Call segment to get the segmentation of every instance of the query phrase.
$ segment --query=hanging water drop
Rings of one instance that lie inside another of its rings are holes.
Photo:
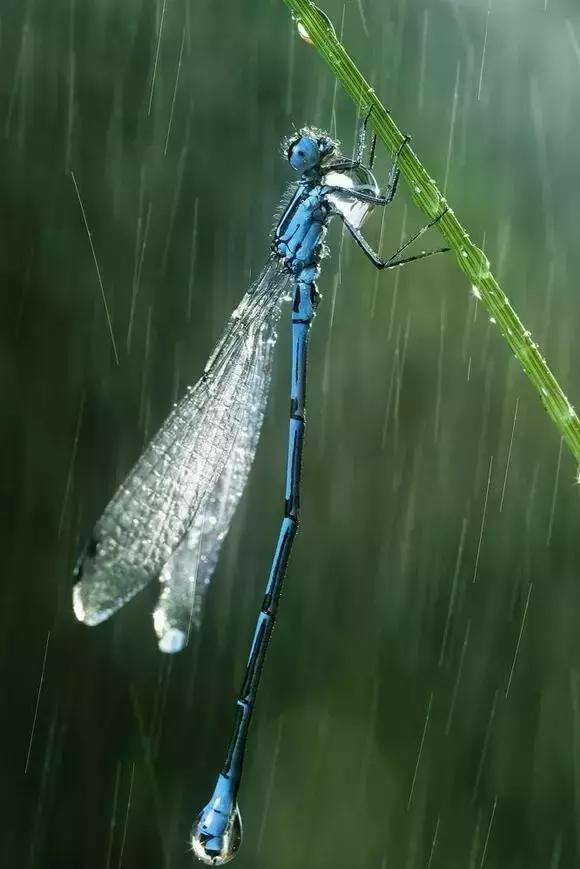
[[[321,10],[312,4],[312,7],[319,16],[326,29],[336,38],[336,31],[329,17]],[[311,37],[303,22],[298,18],[296,21],[297,30],[300,37],[310,45],[314,45]]]

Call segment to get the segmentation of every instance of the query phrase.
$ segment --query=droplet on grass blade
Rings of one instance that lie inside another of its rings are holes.
[[[319,16],[324,27],[336,38],[336,31],[329,17],[321,10],[312,4],[312,8]],[[314,45],[310,35],[304,23],[297,17],[296,23],[299,36],[310,45]]]

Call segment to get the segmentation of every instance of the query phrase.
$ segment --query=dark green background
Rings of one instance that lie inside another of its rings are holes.
[[[73,621],[70,598],[74,556],[114,489],[185,384],[196,380],[230,310],[267,255],[273,213],[290,174],[278,150],[283,135],[306,122],[331,129],[351,149],[356,114],[312,49],[298,40],[282,0],[167,0],[151,109],[147,114],[163,3],[147,0],[3,0],[0,4],[0,278],[2,485],[0,620],[0,866],[4,869],[178,869],[189,866],[188,832],[192,816],[207,800],[224,753],[238,685],[280,517],[287,417],[288,335],[283,321],[269,410],[255,468],[206,601],[202,630],[183,654],[171,660],[158,654],[150,620],[154,588],[106,624],[91,631]],[[580,866],[580,504],[573,463],[504,343],[449,256],[379,276],[335,229],[320,285],[323,297],[312,335],[302,528],[293,555],[261,690],[240,798],[246,828],[239,869],[375,867],[379,869],[551,869]],[[433,174],[477,242],[483,244],[515,307],[536,337],[573,402],[579,395],[580,14],[574,0],[494,0],[488,20],[488,0],[357,0],[344,6],[344,41]],[[403,188],[385,223],[383,250],[388,254],[421,220]],[[81,192],[108,300],[120,364],[116,366],[94,265],[70,171]],[[329,1],[324,7],[339,29],[344,5]],[[378,245],[381,219],[375,215],[366,233]],[[389,163],[380,149],[377,172],[385,180]]]

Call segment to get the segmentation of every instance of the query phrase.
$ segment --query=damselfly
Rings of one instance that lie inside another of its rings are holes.
[[[352,159],[341,156],[336,142],[319,130],[305,128],[284,144],[289,165],[301,174],[285,203],[274,232],[271,255],[262,273],[243,297],[196,385],[188,389],[107,506],[76,566],[73,602],[77,619],[92,626],[108,618],[155,577],[163,588],[152,618],[162,652],[181,651],[199,618],[202,596],[217,563],[219,552],[250,472],[265,411],[278,323],[284,301],[291,299],[292,350],[289,437],[283,518],[237,704],[232,739],[211,799],[197,817],[192,832],[192,850],[205,864],[220,865],[233,858],[241,843],[241,822],[237,801],[248,731],[268,641],[276,618],[281,587],[299,520],[299,494],[305,421],[305,393],[308,335],[319,297],[316,285],[329,218],[337,215],[369,259],[378,269],[389,269],[444,251],[448,248],[402,257],[401,253],[442,216],[444,210],[385,261],[374,251],[359,230],[373,207],[390,205],[398,188],[400,152],[409,140],[404,138],[391,169],[384,196],[380,192],[372,170],[376,139],[372,144],[368,165],[364,164],[368,115],[360,126]]]

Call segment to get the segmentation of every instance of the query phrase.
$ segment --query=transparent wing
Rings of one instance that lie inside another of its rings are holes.
[[[252,463],[265,410],[278,319],[289,279],[279,262],[272,258],[235,310],[197,385],[190,387],[146,449],[97,522],[92,536],[76,567],[73,603],[77,618],[92,626],[108,618],[155,577],[160,577],[165,586],[154,618],[161,646],[166,651],[175,651],[184,644],[187,628],[199,604],[201,589],[207,584]]]
[[[192,626],[198,627],[202,598],[216,566],[222,544],[245,486],[253,462],[264,416],[269,388],[279,311],[279,306],[274,308],[260,330],[254,350],[254,364],[248,371],[244,387],[248,395],[248,402],[243,405],[227,460],[200,505],[188,530],[172,555],[165,564],[159,578],[164,587],[153,615],[154,623],[161,651],[178,652],[186,643]]]

